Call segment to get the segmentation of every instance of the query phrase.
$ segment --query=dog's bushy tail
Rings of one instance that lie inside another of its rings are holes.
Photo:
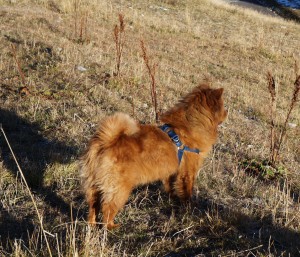
[[[107,149],[114,145],[122,135],[126,135],[130,136],[136,133],[140,130],[139,126],[135,120],[128,115],[123,113],[117,113],[112,116],[107,117],[101,121],[99,126],[95,134],[90,141],[87,150],[80,160],[80,169],[81,177],[85,180],[89,180],[90,175],[94,172],[97,167],[101,162],[102,153]]]
[[[127,135],[129,136],[134,134],[138,132],[139,130],[139,126],[135,120],[128,115],[123,113],[117,113],[112,116],[106,118],[101,122],[99,127],[96,133],[93,138],[94,140],[94,138],[98,141],[100,149],[106,149],[110,147],[116,142],[118,141],[119,137],[123,135]]]

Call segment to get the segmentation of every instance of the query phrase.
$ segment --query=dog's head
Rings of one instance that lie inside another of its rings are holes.
[[[224,105],[223,94],[224,90],[223,88],[213,89],[206,85],[200,85],[193,90],[186,98],[183,102],[189,102],[188,113],[198,120],[209,119],[213,124],[218,125],[224,121],[227,117],[227,111]]]
[[[201,124],[206,127],[211,125],[215,127],[226,119],[227,113],[224,106],[223,94],[224,88],[214,89],[210,88],[208,84],[203,84],[198,86],[191,92],[181,99],[177,105],[161,115],[161,121],[164,123],[170,124],[176,127],[182,126],[184,124],[189,123],[189,125],[193,125],[198,126]]]
[[[210,110],[215,122],[218,124],[221,124],[227,117],[228,113],[224,105],[223,94],[224,90],[223,88],[219,88],[217,89],[209,89],[205,92],[204,90],[205,97],[206,95],[207,106]]]

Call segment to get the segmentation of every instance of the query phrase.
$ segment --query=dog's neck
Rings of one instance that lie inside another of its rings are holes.
[[[174,131],[180,138],[183,144],[187,145],[192,148],[196,148],[201,149],[201,152],[206,152],[210,151],[211,145],[216,142],[217,136],[217,125],[213,128],[209,129],[200,124],[195,125],[195,124],[192,125],[188,123],[184,124],[180,123],[179,124],[178,121],[173,123],[169,124]]]

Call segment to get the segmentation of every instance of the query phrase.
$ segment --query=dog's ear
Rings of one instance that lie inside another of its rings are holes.
[[[224,91],[224,88],[219,88],[214,90],[214,95],[216,99],[220,99]]]

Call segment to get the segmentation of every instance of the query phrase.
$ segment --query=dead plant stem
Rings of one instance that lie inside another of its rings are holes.
[[[155,77],[157,64],[156,63],[151,67],[150,62],[149,64],[149,59],[145,45],[143,40],[141,40],[140,43],[141,43],[142,55],[143,58],[149,75],[151,80],[151,94],[152,102],[155,114],[155,120],[157,124],[159,120],[159,115],[157,105],[157,99],[156,86],[156,82]]]
[[[276,162],[279,155],[279,152],[283,141],[286,134],[287,128],[287,124],[291,114],[292,110],[293,110],[298,99],[299,94],[300,90],[300,75],[299,75],[296,80],[294,84],[295,87],[294,88],[293,96],[291,100],[291,102],[286,118],[281,132],[278,140],[278,144],[274,160]]]
[[[271,73],[272,72],[268,72],[268,84],[269,90],[271,97],[271,119],[270,123],[271,127],[270,138],[270,159],[273,164],[275,161],[276,137],[275,128],[276,110],[276,86],[275,81]]]
[[[11,45],[13,56],[15,60],[19,74],[21,78],[21,81],[23,85],[24,87],[26,83],[24,73],[22,71],[20,63],[17,57],[15,45],[13,44],[11,44]]]
[[[258,249],[264,246],[262,245],[261,245],[248,249],[238,252],[235,253],[236,256],[239,256],[244,253],[253,251],[254,250]],[[232,254],[228,255],[224,255],[223,257],[233,256],[232,255]]]
[[[78,1],[76,0],[74,0],[74,26],[75,38],[77,38],[77,24],[78,20],[77,22],[78,18]]]
[[[115,25],[114,32],[114,38],[116,49],[116,74],[119,78],[120,74],[121,60],[125,43],[125,28],[124,15],[120,13],[119,16],[119,26],[117,25]]]

